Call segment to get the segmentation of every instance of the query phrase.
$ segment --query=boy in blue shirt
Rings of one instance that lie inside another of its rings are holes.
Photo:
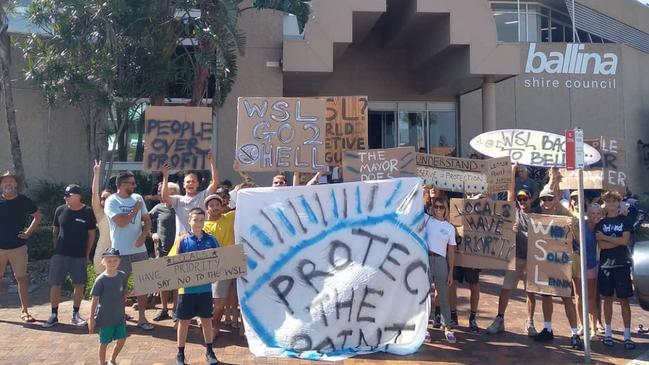
[[[192,287],[178,289],[178,301],[176,309],[176,315],[178,319],[177,338],[178,352],[176,358],[176,365],[186,365],[184,352],[187,335],[190,322],[193,317],[199,317],[206,346],[206,359],[208,364],[218,364],[212,345],[213,332],[212,325],[213,306],[211,284],[204,284]],[[216,239],[203,231],[205,220],[205,212],[200,208],[195,208],[189,211],[188,222],[192,232],[179,238],[170,252],[169,256],[190,252],[219,248],[219,244]]]

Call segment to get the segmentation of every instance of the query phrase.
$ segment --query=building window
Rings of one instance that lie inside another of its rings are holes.
[[[457,131],[456,108],[455,102],[370,102],[368,134],[369,134],[369,148],[387,148],[409,146],[415,147],[416,151],[424,151],[429,153],[441,151],[454,151],[457,144]]]

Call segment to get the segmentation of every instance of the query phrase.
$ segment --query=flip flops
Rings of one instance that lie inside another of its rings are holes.
[[[23,321],[23,322],[28,323],[32,323],[36,321],[29,313],[23,312],[20,317]]]
[[[627,350],[634,350],[636,347],[635,343],[630,339],[626,339],[625,341],[624,339],[624,348]]]
[[[605,336],[602,341],[602,343],[606,346],[610,347],[614,346],[614,342],[612,337],[610,336]]]

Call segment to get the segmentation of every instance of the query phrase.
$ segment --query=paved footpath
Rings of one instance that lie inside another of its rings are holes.
[[[433,343],[423,345],[418,353],[406,357],[381,354],[362,356],[347,360],[338,364],[399,364],[406,365],[442,363],[447,364],[562,364],[583,363],[580,352],[572,350],[569,345],[569,330],[562,304],[556,300],[554,313],[555,341],[548,344],[538,344],[522,334],[522,326],[526,317],[523,291],[515,291],[506,315],[507,333],[498,335],[475,334],[467,333],[468,319],[468,289],[460,289],[460,327],[457,332],[458,344],[449,345],[442,341],[443,333],[433,330]],[[47,302],[48,288],[42,288],[31,294],[32,307],[30,312],[39,321],[34,324],[23,324],[19,317],[19,308],[17,294],[7,294],[7,283],[3,281],[0,285],[0,365],[20,365],[63,364],[68,365],[97,364],[97,334],[89,335],[86,327],[76,327],[68,324],[71,311],[71,301],[68,297],[60,306],[59,317],[62,323],[50,329],[43,329],[40,324],[49,316],[50,308]],[[118,359],[119,365],[162,364],[171,364],[176,351],[175,334],[171,321],[164,321],[151,332],[145,332],[137,329],[132,322],[128,327],[129,336],[124,350]],[[634,303],[632,307],[633,336],[638,346],[634,351],[625,351],[620,341],[622,337],[621,331],[615,331],[616,345],[612,348],[607,348],[598,341],[592,345],[594,362],[605,364],[626,364],[639,357],[635,364],[648,364],[649,337],[638,335],[636,329],[639,322],[649,326],[649,314]],[[280,358],[256,358],[249,353],[245,339],[224,331],[214,343],[218,358],[225,364],[315,364],[311,361]],[[496,313],[498,291],[503,278],[491,272],[481,275],[482,291],[478,321],[483,328],[489,325]],[[202,341],[199,327],[193,326],[190,331],[186,353],[191,364],[204,364]],[[619,305],[614,307],[614,329],[622,329]],[[539,299],[535,319],[539,330],[543,322]],[[88,301],[82,303],[82,317],[87,318],[90,305]],[[157,310],[147,310],[147,317],[151,320]],[[127,312],[135,316],[134,311],[128,307]]]

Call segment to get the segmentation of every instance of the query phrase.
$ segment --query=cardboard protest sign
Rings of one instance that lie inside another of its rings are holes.
[[[210,283],[245,276],[247,271],[245,254],[242,245],[234,245],[227,247],[193,252],[136,262],[133,263],[134,288],[132,294],[135,295],[164,291]]]
[[[336,96],[326,98],[326,112],[325,159],[326,163],[330,166],[340,166],[342,162],[343,151],[360,150],[368,149],[368,100],[367,96]]]
[[[145,145],[143,159],[145,171],[160,170],[165,162],[169,162],[171,169],[176,170],[203,170],[209,168],[207,156],[211,148],[211,141],[213,129],[211,108],[203,107],[157,106],[150,106],[146,108],[144,133]]]
[[[563,297],[569,297],[571,293],[572,262],[571,258],[573,234],[573,222],[571,217],[536,214],[530,214],[530,221],[528,229],[527,283],[527,291],[537,293]]]
[[[518,162],[523,165],[537,166],[542,167],[565,167],[566,160],[565,145],[565,136],[552,133],[520,129],[507,129],[487,132],[479,135],[470,141],[471,147],[478,152],[490,157],[499,157],[510,156],[512,162]],[[600,158],[600,153],[590,145],[584,144],[585,165],[590,165],[596,163]]]
[[[429,299],[428,260],[420,179],[415,177],[386,180],[286,188],[257,188],[238,191],[237,208],[249,213],[237,215],[235,223],[236,240],[243,244],[248,256],[248,275],[238,282],[238,293],[250,351],[257,356],[296,356],[301,358],[334,360],[364,353],[382,351],[403,355],[416,352],[423,341],[428,321]]]
[[[416,176],[415,155],[414,147],[399,147],[401,148],[381,149],[376,149],[361,151],[349,151],[343,152],[343,178],[344,182],[388,179],[400,177],[409,177]]]
[[[584,189],[602,189],[603,176],[603,172],[601,168],[596,168],[592,169],[583,170],[583,175]],[[561,175],[560,190],[571,189],[578,189],[578,170],[568,170],[561,168],[563,169],[559,169]]]
[[[507,156],[491,160],[458,158],[419,153],[417,153],[417,174],[423,179],[425,183],[444,190],[471,193],[493,193],[507,190],[511,181],[511,165]]]
[[[515,220],[516,208],[512,202],[504,201],[496,201],[488,199],[451,199],[450,208],[450,222],[457,227],[459,235],[457,242],[455,261],[456,266],[485,269],[510,270],[515,270],[515,255],[516,249],[515,234],[513,227]]]
[[[326,170],[325,159],[324,131],[325,127],[325,100],[321,98],[247,97],[239,97],[238,102],[237,137],[235,158],[240,162],[240,171],[288,171],[313,172]]]
[[[627,184],[626,163],[624,143],[623,139],[607,137],[601,137],[599,146],[599,150],[602,155],[602,161],[603,175],[602,188],[606,190],[612,190],[620,192],[622,195],[626,194]]]

